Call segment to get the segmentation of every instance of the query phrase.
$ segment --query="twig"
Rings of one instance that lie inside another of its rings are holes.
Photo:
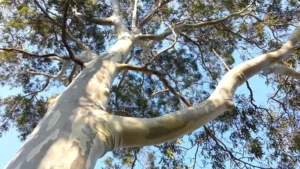
[[[217,57],[221,60],[228,72],[229,70],[230,72],[230,69],[228,65],[226,63],[214,49],[212,49],[212,50]]]
[[[171,91],[168,89],[163,89],[165,90],[161,90],[153,93],[151,96],[152,97],[156,95],[161,93]]]
[[[196,45],[200,53],[201,59],[202,64],[200,65],[204,68],[203,69],[207,71],[213,80],[215,77],[214,78],[213,74],[210,70],[206,65],[204,58],[203,53],[201,49],[201,46],[193,40],[186,35],[182,33],[179,35],[185,36],[183,37],[187,39],[187,40],[191,42],[195,45]]]
[[[131,169],[134,169],[135,164],[137,160],[137,150],[134,150],[134,160],[132,164]]]
[[[199,146],[199,143],[197,143],[197,146],[196,151],[194,156],[194,160],[193,169],[195,169],[195,168],[197,161],[197,156],[200,144]]]
[[[172,32],[174,35],[174,40],[172,44],[161,51],[154,56],[147,65],[151,63],[155,60],[156,60],[159,55],[169,50],[169,49],[173,48],[176,43],[178,39],[178,36],[175,30],[173,29],[175,28],[172,28],[168,23],[164,23],[172,30]],[[176,23],[175,25],[174,27],[176,27]]]

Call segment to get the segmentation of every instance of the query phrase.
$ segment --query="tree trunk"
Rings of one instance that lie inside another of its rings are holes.
[[[200,127],[212,120],[224,112],[233,108],[232,97],[238,87],[251,77],[261,71],[269,67],[273,64],[279,61],[289,54],[300,40],[300,30],[299,26],[288,41],[279,50],[262,55],[246,62],[229,71],[220,82],[216,89],[209,98],[198,105],[171,113],[160,117],[144,119],[114,116],[105,111],[109,98],[110,88],[119,71],[125,68],[135,70],[140,69],[132,66],[123,66],[118,63],[123,63],[125,59],[139,35],[131,35],[121,19],[117,0],[112,0],[113,12],[113,16],[108,19],[113,22],[119,39],[112,48],[95,60],[91,61],[57,99],[55,103],[51,106],[44,117],[12,161],[8,164],[7,169],[18,169],[22,168],[29,169],[88,169],[93,168],[98,158],[102,157],[108,151],[121,147],[133,147],[157,144],[179,137]]]
[[[77,77],[56,100],[51,106],[39,124],[19,151],[13,160],[7,165],[6,169],[18,169],[22,168],[31,169],[52,169],[56,168],[71,169],[88,169],[93,168],[98,158],[102,157],[106,153],[114,148],[114,140],[111,140],[115,133],[103,117],[109,115],[105,110],[110,97],[110,88],[119,71],[118,71],[116,62],[120,62],[125,59],[132,47],[133,42],[131,37],[125,35],[107,52],[103,54],[97,59],[89,63]]]

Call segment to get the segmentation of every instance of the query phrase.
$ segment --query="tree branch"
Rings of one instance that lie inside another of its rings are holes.
[[[266,111],[270,117],[271,118],[273,118],[269,111],[268,110],[268,109],[261,107],[257,106],[254,102],[255,101],[254,99],[254,95],[252,90],[248,81],[246,81],[246,85],[250,93],[250,102],[252,106],[256,109],[261,109]],[[217,52],[213,49],[212,50],[216,56],[220,59],[227,70],[228,71],[230,71],[230,69],[228,65],[226,63]]]
[[[56,78],[56,75],[49,74],[41,72],[29,71],[25,71],[27,72],[22,72],[17,74],[29,74],[36,75],[40,75],[50,78]]]
[[[77,69],[77,65],[74,65],[72,70],[70,74],[69,73],[69,77],[65,80],[66,82],[65,81],[66,85],[65,83],[66,86],[70,84],[72,82],[74,74],[75,74]]]
[[[71,64],[70,61],[65,61],[63,64],[61,69],[56,76],[56,78],[60,79],[64,74],[70,65]]]
[[[194,24],[189,24],[183,23],[175,27],[174,29],[179,30],[179,31],[192,29],[199,28],[204,26],[215,25],[226,21],[234,17],[239,16],[244,16],[248,14],[250,12],[244,12],[251,6],[249,5],[248,7],[238,12],[228,15],[223,18],[213,20]],[[157,35],[151,34],[147,34],[137,35],[137,38],[141,40],[155,40],[159,41],[162,40],[173,33],[171,29],[167,29],[162,33]]]
[[[174,39],[171,45],[167,47],[161,51],[152,58],[149,63],[146,64],[148,65],[154,61],[155,60],[156,60],[159,55],[165,52],[174,47],[177,42],[178,38],[178,36],[176,32],[169,24],[165,23],[171,30],[174,35]],[[176,24],[173,26],[176,27]]]
[[[69,46],[67,41],[66,38],[66,32],[67,16],[69,4],[69,0],[66,0],[64,7],[63,21],[62,30],[62,41],[70,56],[71,60],[72,60],[76,63],[82,67],[84,66],[84,63],[80,60],[75,57],[70,46]]]
[[[29,51],[13,48],[0,48],[0,50],[1,50],[9,52],[16,52],[21,53],[21,54],[30,56],[38,58],[46,58],[56,60],[62,61],[67,60],[68,60],[70,59],[59,55],[55,53],[40,55],[28,52]]]
[[[72,35],[67,29],[66,32],[66,33],[68,37],[78,45],[81,49],[86,50],[90,50],[90,48],[83,43]]]
[[[74,76],[72,75],[76,72],[73,72],[74,71],[73,69],[71,73],[70,74],[70,75],[68,79],[63,79],[62,76],[63,76],[70,65],[70,61],[66,60],[63,64],[59,72],[55,75],[44,73],[42,72],[28,71],[21,73],[18,74],[25,74],[40,75],[44,76],[48,78],[53,78],[63,82],[66,86],[67,85],[67,81],[71,82],[70,80],[70,76]],[[75,70],[76,71],[76,68]]]
[[[75,14],[73,14],[79,18],[83,19],[91,23],[97,24],[99,25],[103,25],[112,26],[113,24],[113,23],[110,17],[108,18],[91,17],[84,16],[84,15],[78,12],[75,12]]]
[[[161,7],[172,1],[173,0],[164,0],[166,1],[162,0],[159,0],[159,4],[149,13],[145,16],[143,20],[138,24],[138,28],[140,29],[147,23],[148,23]]]
[[[15,103],[13,107],[9,110],[9,114],[11,114],[19,104],[20,103],[27,97],[29,96],[33,96],[32,97],[45,90],[49,84],[50,81],[48,77],[46,81],[46,82],[41,89],[38,90],[26,95],[20,97],[22,97],[22,99],[21,99]]]
[[[297,79],[300,79],[300,73],[295,70],[295,69],[284,66],[285,65],[275,64],[277,65],[273,65],[265,70],[263,71],[266,73],[271,73],[283,75],[289,76]]]
[[[115,16],[120,16],[120,7],[119,0],[112,0],[112,4],[113,14]]]
[[[133,31],[136,31],[137,29],[137,11],[138,13],[137,8],[138,0],[132,0],[134,1],[133,8],[132,17],[132,21],[131,26]]]
[[[170,89],[163,89],[165,90],[161,90],[153,93],[151,96],[152,97],[158,94],[170,91]]]
[[[119,64],[118,67],[121,70],[130,70],[142,72],[147,74],[151,74],[156,75],[165,86],[167,88],[172,92],[175,96],[176,97],[183,101],[185,104],[190,105],[192,104],[187,100],[172,87],[166,79],[163,74],[162,75],[159,71],[153,70],[148,69],[146,66],[137,66],[126,64]]]
[[[76,44],[80,46],[82,49],[89,48],[84,45],[84,44],[71,35],[72,34],[68,32],[66,26],[67,16],[69,4],[69,0],[66,0],[64,7],[63,21],[63,25],[60,24],[54,20],[50,17],[45,9],[39,4],[37,0],[34,0],[35,3],[42,12],[50,21],[54,26],[58,26],[61,27],[62,31],[62,35],[61,35],[63,43],[68,52],[70,56],[70,59],[74,61],[76,63],[82,67],[83,67],[83,62],[75,57],[70,47],[67,42],[66,38],[66,34],[73,40],[74,40]]]
[[[184,109],[159,117],[146,119],[142,118],[123,117],[111,115],[103,117],[101,114],[101,118],[108,118],[104,121],[108,122],[111,129],[118,133],[120,143],[114,147],[137,147],[162,143],[179,137],[192,131],[202,126],[208,122],[213,120],[225,111],[231,110],[234,106],[232,100],[234,94],[237,88],[245,82],[249,78],[268,67],[284,58],[293,51],[293,49],[300,40],[300,23],[299,25],[285,44],[283,44],[281,48],[276,51],[264,54],[254,58],[239,65],[227,72],[209,98],[197,105]],[[154,74],[155,72],[146,68],[134,66],[120,65],[120,69],[142,70],[142,71]]]

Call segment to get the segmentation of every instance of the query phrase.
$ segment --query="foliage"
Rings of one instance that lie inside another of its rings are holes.
[[[140,158],[139,163],[146,168],[181,168],[202,167],[225,168],[232,161],[233,167],[250,168],[263,167],[286,168],[299,168],[300,137],[299,124],[300,96],[299,82],[288,77],[260,74],[261,78],[265,79],[267,85],[274,88],[274,92],[269,96],[269,100],[264,105],[256,105],[252,95],[239,94],[235,96],[236,106],[234,110],[225,113],[207,126],[216,138],[211,137],[204,129],[200,129],[183,138],[161,145],[156,145],[151,148],[129,149],[114,150],[113,158],[108,158],[103,161],[107,168],[121,168],[125,166],[137,165],[135,161]],[[284,1],[276,0],[254,1],[249,15],[233,18],[215,25],[205,26],[195,29],[182,31],[175,46],[162,54],[148,67],[161,72],[171,85],[189,101],[196,104],[208,97],[226,71],[223,64],[213,51],[217,51],[229,67],[233,66],[236,61],[246,60],[254,56],[250,53],[259,53],[277,49],[300,18],[299,12],[300,6],[299,1],[289,0]],[[13,125],[20,131],[20,140],[25,140],[27,136],[38,123],[48,109],[47,98],[42,97],[41,91],[56,87],[63,87],[61,81],[43,76],[23,73],[29,70],[51,74],[57,74],[62,65],[59,61],[47,58],[35,57],[25,53],[1,51],[0,56],[0,85],[23,89],[19,95],[2,98],[0,104],[1,108],[0,135]],[[1,48],[16,48],[26,50],[39,55],[55,53],[63,57],[68,57],[68,53],[62,41],[63,9],[64,0],[34,1],[20,1],[2,0],[1,5]],[[126,73],[121,73],[113,84],[109,106],[109,112],[122,116],[129,116],[146,118],[155,117],[186,107],[183,102],[169,91],[161,93],[153,94],[166,88],[157,76],[144,74],[130,71]],[[164,23],[174,25],[182,21],[186,23],[197,23],[224,17],[230,13],[240,11],[250,4],[249,0],[235,1],[231,0],[217,1],[194,1],[176,0],[164,6],[156,12],[152,20],[142,28],[143,33],[158,33],[167,27]],[[91,48],[95,53],[100,53],[108,49],[116,40],[116,36],[112,27],[106,27],[93,24],[74,15],[74,10],[90,17],[109,17],[112,11],[109,1],[88,1],[78,0],[71,1],[67,24],[68,31],[75,37]],[[158,5],[158,1],[139,0],[138,21],[143,18]],[[121,0],[122,15],[128,28],[130,29],[132,6],[129,0]],[[132,64],[143,65],[140,60],[143,50],[143,46],[134,46]],[[280,63],[296,68],[299,64],[299,52]],[[155,42],[148,46],[154,50],[165,48],[173,39],[166,39],[162,42]],[[80,47],[69,38],[68,43],[74,53],[80,53]],[[57,24],[50,22],[37,4],[42,6]],[[76,64],[72,63],[64,75],[65,79]],[[79,73],[81,69],[76,69],[75,75]],[[190,156],[191,151],[196,155]]]

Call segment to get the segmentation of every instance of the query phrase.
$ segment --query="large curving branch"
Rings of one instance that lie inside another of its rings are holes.
[[[111,131],[118,133],[114,138],[115,139],[115,148],[122,147],[137,147],[158,144],[177,138],[194,130],[204,125],[208,122],[213,120],[224,112],[233,108],[234,106],[232,99],[235,92],[238,87],[243,84],[246,80],[268,67],[283,59],[291,53],[296,45],[300,40],[300,23],[299,25],[285,44],[283,44],[281,48],[276,51],[264,54],[261,55],[243,63],[227,72],[209,98],[197,105],[168,114],[160,117],[144,119],[128,117],[121,117],[112,115],[102,116],[108,124]]]
[[[174,29],[179,31],[192,29],[199,28],[204,26],[215,25],[226,21],[234,17],[240,16],[244,16],[248,14],[250,12],[245,12],[250,6],[247,7],[239,12],[233,13],[226,16],[222,18],[204,22],[202,22],[194,24],[190,24],[184,23],[177,25]],[[163,33],[155,35],[156,34],[145,34],[137,35],[137,38],[141,40],[154,40],[159,41],[164,39],[168,36],[172,34],[172,30],[170,29],[168,29],[163,32]]]

